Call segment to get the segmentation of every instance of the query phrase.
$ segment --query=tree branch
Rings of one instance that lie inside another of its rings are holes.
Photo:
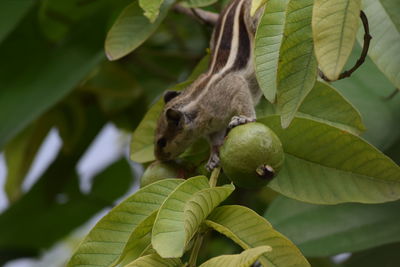
[[[400,91],[400,89],[396,88],[389,96],[385,97],[386,100],[390,100],[397,95]]]
[[[219,14],[207,11],[197,8],[187,8],[179,4],[175,4],[177,5],[174,5],[173,10],[179,13],[181,13],[196,19],[207,25],[215,26],[219,17]]]
[[[360,17],[362,21],[364,29],[365,35],[364,33],[364,38],[363,49],[359,59],[357,61],[355,65],[349,70],[345,71],[341,74],[339,76],[337,80],[340,80],[349,77],[364,63],[367,56],[370,44],[370,42],[372,38],[370,34],[369,27],[368,19],[366,15],[363,11],[360,11]],[[325,75],[320,69],[319,73],[320,77],[324,80],[328,82],[331,82],[331,80],[325,76]]]

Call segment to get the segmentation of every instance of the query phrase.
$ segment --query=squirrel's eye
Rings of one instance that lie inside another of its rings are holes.
[[[168,141],[164,138],[160,138],[157,142],[157,145],[162,148],[166,146],[167,142]]]

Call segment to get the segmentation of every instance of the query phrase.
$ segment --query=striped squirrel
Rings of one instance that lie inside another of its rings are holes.
[[[223,144],[224,138],[228,129],[247,122],[255,121],[256,117],[254,106],[259,100],[262,94],[255,77],[253,58],[254,37],[261,10],[252,17],[250,16],[251,0],[232,0],[230,4],[222,11],[214,30],[210,43],[211,57],[208,70],[197,78],[191,85],[182,92],[168,91],[164,94],[165,106],[160,116],[157,126],[155,138],[155,154],[158,160],[168,160],[176,158],[198,139],[202,137],[207,137],[211,145],[211,154],[206,168],[211,170],[219,165],[219,147]]]

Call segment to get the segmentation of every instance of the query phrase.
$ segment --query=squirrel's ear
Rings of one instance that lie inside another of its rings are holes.
[[[169,102],[171,100],[177,96],[181,94],[181,92],[175,91],[166,91],[164,94],[163,98],[165,103]]]
[[[178,125],[183,116],[183,113],[177,109],[169,108],[166,112],[166,117],[169,124],[171,124]]]

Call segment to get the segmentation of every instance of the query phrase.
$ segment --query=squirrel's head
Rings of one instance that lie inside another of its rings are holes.
[[[176,91],[167,91],[164,95],[165,106],[159,118],[156,130],[155,139],[155,155],[158,160],[170,160],[175,158],[185,151],[197,138],[195,131],[194,121],[195,117],[192,113],[190,114],[180,109],[179,97],[181,93]]]

